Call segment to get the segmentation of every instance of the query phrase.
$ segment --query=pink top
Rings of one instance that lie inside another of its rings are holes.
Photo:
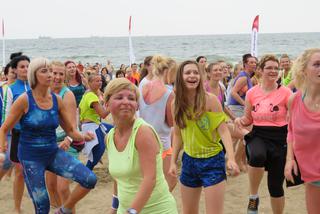
[[[259,85],[257,85],[247,91],[246,98],[252,106],[252,112],[250,109],[246,109],[245,115],[247,119],[253,123],[253,125],[260,126],[274,126],[279,127],[287,125],[287,106],[288,100],[292,92],[286,87],[281,86],[277,90],[271,91],[273,92],[267,94],[263,91]]]
[[[293,100],[291,107],[290,118],[289,122],[288,131],[287,142],[293,144],[293,150],[300,168],[302,179],[306,182],[320,181],[320,140],[319,136],[320,132],[320,112],[310,112],[306,107],[302,100],[302,96],[300,91],[298,91]]]

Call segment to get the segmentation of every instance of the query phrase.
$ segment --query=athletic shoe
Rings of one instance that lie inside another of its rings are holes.
[[[258,214],[258,208],[259,202],[259,198],[255,198],[257,199],[249,199],[248,209],[247,210],[247,214]]]

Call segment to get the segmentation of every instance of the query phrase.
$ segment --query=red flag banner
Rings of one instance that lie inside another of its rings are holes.
[[[252,55],[256,57],[258,57],[258,42],[257,44],[258,38],[259,22],[259,15],[257,15],[254,20],[252,26],[251,43],[251,55]]]

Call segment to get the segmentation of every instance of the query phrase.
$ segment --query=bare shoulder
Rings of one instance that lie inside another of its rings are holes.
[[[207,110],[213,112],[222,112],[223,110],[220,102],[216,95],[210,93],[206,93],[206,102]]]
[[[157,142],[157,138],[156,135],[150,126],[146,125],[141,125],[138,130],[137,133],[135,141],[135,144],[138,151],[145,151],[149,149],[157,149],[159,146]]]

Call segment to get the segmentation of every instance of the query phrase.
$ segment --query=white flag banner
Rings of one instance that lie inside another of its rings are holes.
[[[251,42],[251,55],[257,57],[258,57],[258,48],[257,43],[258,39],[259,23],[259,15],[257,15],[254,20],[253,23],[252,27]]]
[[[131,36],[131,24],[132,16],[130,16],[129,21],[129,62],[131,67],[131,64],[135,63],[135,58],[133,48]]]

